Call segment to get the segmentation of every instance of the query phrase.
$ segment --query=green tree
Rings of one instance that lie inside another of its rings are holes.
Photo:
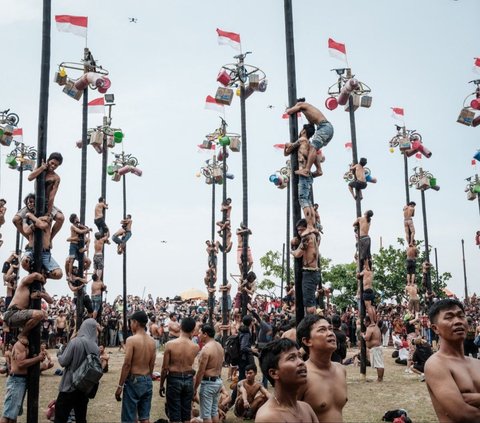
[[[340,309],[344,309],[349,306],[356,306],[357,302],[355,297],[357,292],[356,269],[356,263],[352,263],[346,264],[339,264],[329,267],[324,271],[322,271],[323,283],[330,283],[330,289],[332,293],[331,301]],[[336,291],[334,296],[332,291]]]
[[[396,248],[391,245],[386,248],[381,248],[378,254],[373,254],[374,284],[375,290],[380,293],[382,300],[389,299],[394,299],[399,303],[406,299],[405,291],[406,281],[406,252],[404,239],[398,237],[397,242],[402,248]],[[446,283],[451,277],[450,272],[445,272],[438,276],[438,283],[435,268],[432,267],[431,271],[432,289],[435,295],[442,298],[444,294],[443,288],[446,288]],[[421,264],[425,261],[425,252],[422,248],[422,241],[417,241],[416,245],[420,253],[417,259],[416,279],[415,280],[419,288],[419,293],[424,294],[424,290],[422,284],[422,268]]]

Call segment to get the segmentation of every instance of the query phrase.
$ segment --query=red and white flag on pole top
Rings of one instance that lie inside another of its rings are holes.
[[[273,146],[275,149],[283,151],[285,147],[285,144],[274,144]]]
[[[104,114],[105,110],[104,97],[100,97],[89,102],[88,105],[88,113],[99,113]]]
[[[400,121],[404,123],[404,109],[402,108],[395,107],[391,107],[392,111],[392,118],[393,118]]]
[[[346,142],[344,145],[346,149],[351,148],[352,148],[353,145],[352,142]]]
[[[480,58],[474,58],[473,72],[480,74]]]
[[[241,52],[241,47],[240,34],[224,31],[217,28],[216,31],[218,35],[218,44],[221,45],[228,45],[240,52]]]
[[[61,32],[69,32],[87,39],[88,17],[84,16],[58,15],[56,15],[55,18],[57,29]]]
[[[338,59],[344,62],[348,65],[348,60],[347,60],[345,44],[339,43],[335,41],[331,38],[328,39],[328,44],[329,52],[330,56]]]
[[[12,136],[12,137],[14,141],[22,143],[23,141],[23,129],[21,128],[16,128],[18,129],[14,129]]]
[[[205,109],[211,110],[219,112],[224,113],[224,105],[220,103],[217,102],[215,98],[209,95],[206,98]]]

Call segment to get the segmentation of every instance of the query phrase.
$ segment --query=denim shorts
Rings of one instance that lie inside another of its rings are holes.
[[[300,175],[298,185],[298,197],[300,206],[302,209],[308,207],[313,207],[313,204],[311,200],[311,192],[313,181],[312,175],[307,177]]]
[[[302,277],[303,299],[303,307],[315,307],[315,293],[320,281],[320,271],[303,271]]]
[[[50,252],[51,251],[42,251],[42,267],[48,272],[53,272],[51,271],[61,268],[58,264],[53,258]],[[24,257],[28,257],[29,260],[32,264],[34,261],[34,254],[33,250],[27,250],[25,253]]]
[[[5,397],[2,416],[11,420],[16,420],[18,416],[22,414],[22,407],[27,385],[27,381],[26,377],[9,376],[6,383]]]
[[[326,146],[330,142],[333,137],[334,132],[333,127],[331,123],[327,121],[323,121],[316,125],[316,130],[314,134],[311,139],[311,143],[317,151]]]
[[[77,259],[80,257],[79,246],[79,245],[74,243],[70,243],[69,248],[69,257],[72,258]]]
[[[127,377],[123,391],[121,418],[122,423],[133,423],[137,421],[137,412],[138,414],[138,420],[149,420],[150,415],[152,396],[152,380],[150,375],[140,376],[131,376],[133,375]]]
[[[194,380],[193,375],[176,376],[168,375],[167,379],[166,400],[169,421],[176,422],[185,422],[191,419],[192,402],[194,391]]]
[[[203,419],[210,419],[218,415],[218,401],[220,392],[223,385],[222,379],[218,377],[216,381],[208,381],[202,380],[200,387],[199,395],[200,401],[200,417]]]
[[[102,296],[100,295],[92,295],[91,298],[93,310],[94,311],[98,312],[100,310],[102,302]]]

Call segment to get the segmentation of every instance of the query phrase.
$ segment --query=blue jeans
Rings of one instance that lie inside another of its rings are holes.
[[[316,130],[314,134],[311,139],[311,143],[317,151],[328,144],[333,137],[334,132],[333,127],[331,123],[327,121],[323,121],[316,125]]]
[[[18,415],[22,415],[22,407],[27,385],[27,381],[26,377],[9,376],[7,380],[5,394],[3,412],[2,416],[11,420],[16,420]]]
[[[298,185],[298,197],[300,205],[302,209],[306,207],[313,207],[313,204],[311,200],[311,192],[313,180],[312,176],[307,177],[300,175]]]
[[[169,420],[173,422],[185,422],[191,419],[192,402],[194,391],[193,389],[194,383],[193,375],[176,376],[168,375],[167,380],[166,396],[168,416]]]
[[[121,418],[121,423],[133,423],[137,421],[137,412],[138,414],[138,420],[148,420],[150,416],[152,393],[152,380],[150,375],[140,376],[135,376],[129,375],[124,385]]]
[[[221,378],[217,378],[217,381],[207,381],[203,380],[200,385],[199,397],[200,399],[200,417],[203,419],[210,419],[218,415],[218,400],[221,389],[223,385]]]
[[[315,300],[315,293],[320,281],[320,271],[310,271],[304,270],[302,274],[303,301],[303,307],[313,307],[316,305]]]

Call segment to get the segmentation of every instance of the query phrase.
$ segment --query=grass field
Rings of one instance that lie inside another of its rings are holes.
[[[392,348],[385,348],[385,379],[383,383],[375,383],[376,372],[368,367],[366,381],[360,376],[359,369],[347,365],[348,401],[343,413],[345,422],[380,422],[385,411],[398,408],[405,408],[413,422],[433,422],[437,421],[428,393],[425,383],[419,381],[418,376],[404,374],[405,367],[397,365],[391,357]],[[123,354],[112,348],[108,350],[110,354],[110,372],[104,375],[96,398],[90,401],[87,415],[89,423],[101,423],[120,422],[120,414],[121,404],[115,400],[114,393],[118,383],[119,373],[123,360]],[[60,377],[54,375],[54,370],[58,367],[55,356],[56,351],[50,351],[56,365],[41,376],[40,385],[40,402],[39,422],[48,422],[44,412],[49,402],[57,396]],[[152,403],[151,422],[155,422],[158,418],[166,418],[164,410],[164,399],[158,396],[159,382],[154,382],[154,395]],[[0,384],[0,397],[3,401],[6,378],[2,378]],[[231,410],[227,417],[227,422],[238,422],[243,421],[234,416]],[[156,363],[155,370],[160,371],[162,360],[162,354],[158,353]],[[20,416],[17,422],[22,423],[26,422],[26,416]],[[351,349],[349,356],[357,351]],[[26,400],[24,406],[26,415]]]

